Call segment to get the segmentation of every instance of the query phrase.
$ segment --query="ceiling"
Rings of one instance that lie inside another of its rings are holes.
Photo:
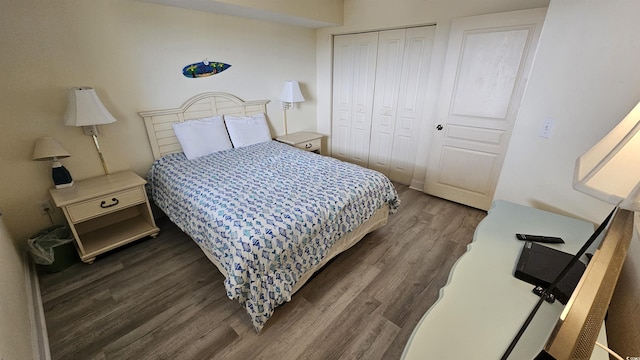
[[[139,0],[146,2],[194,10],[254,19],[310,28],[319,28],[338,25],[340,24],[326,22],[315,19],[294,16],[282,13],[268,11],[266,10],[235,5],[213,0]]]

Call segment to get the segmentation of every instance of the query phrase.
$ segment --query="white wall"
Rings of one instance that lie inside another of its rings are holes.
[[[0,215],[0,262],[1,266],[0,277],[0,359],[15,359],[26,360],[35,358],[32,345],[32,332],[29,311],[30,304],[28,300],[22,252],[12,240],[4,224],[2,215]]]
[[[307,100],[288,113],[290,131],[315,130],[315,30],[260,21],[193,11],[128,0],[77,0],[55,1],[22,0],[3,2],[0,13],[0,67],[4,68],[0,98],[0,168],[4,169],[0,181],[0,203],[3,207],[3,220],[13,237],[9,238],[3,227],[0,242],[0,358],[5,359],[33,359],[24,267],[21,252],[28,236],[51,224],[48,217],[40,214],[35,202],[48,198],[48,190],[52,185],[50,163],[31,161],[34,142],[40,136],[51,136],[60,141],[72,156],[62,161],[76,180],[102,174],[102,168],[92,141],[80,129],[65,127],[62,120],[66,105],[66,87],[83,85],[94,87],[107,108],[118,119],[116,123],[101,127],[100,143],[110,170],[132,169],[141,175],[145,174],[153,160],[143,123],[137,112],[165,107],[176,107],[191,96],[204,91],[227,91],[247,100],[271,99],[268,110],[273,136],[283,134],[281,105],[277,98],[286,79],[298,79]],[[206,59],[232,64],[231,68],[220,74],[200,79],[183,78],[181,71],[185,65]],[[60,224],[64,221],[62,214],[57,211],[53,219]]]
[[[285,80],[294,79],[299,81],[307,100],[288,113],[289,131],[316,130],[315,30],[311,29],[177,8],[131,0],[77,0],[55,1],[24,0],[4,2],[0,14],[0,67],[4,68],[0,97],[0,167],[6,171],[0,178],[0,198],[7,227],[18,242],[50,224],[47,216],[40,215],[36,202],[48,198],[48,189],[52,186],[50,163],[30,161],[35,140],[42,136],[53,136],[72,154],[62,162],[76,180],[103,174],[92,139],[84,135],[81,129],[63,126],[66,103],[66,87],[82,85],[94,87],[107,108],[119,121],[101,127],[100,144],[111,172],[130,168],[143,176],[153,159],[139,111],[178,106],[193,95],[207,91],[227,91],[245,100],[271,99],[268,109],[273,137],[283,133],[281,103],[277,100]],[[206,59],[232,64],[231,68],[217,75],[197,79],[185,78],[180,71],[185,65]],[[56,212],[54,221],[64,222],[61,212]]]
[[[415,25],[437,24],[427,103],[430,110],[421,129],[421,145],[414,182],[418,189],[424,178],[430,136],[451,19],[457,17],[548,6],[549,0],[432,0],[404,0],[391,3],[380,0],[345,0],[344,26],[315,30],[205,13],[128,0],[70,0],[59,2],[25,0],[3,3],[0,18],[0,66],[5,69],[0,94],[0,167],[11,170],[0,176],[0,201],[3,205],[5,221],[19,248],[27,236],[48,225],[48,218],[39,214],[35,202],[47,198],[47,190],[51,185],[48,164],[30,161],[34,140],[46,135],[59,139],[73,156],[62,161],[77,180],[101,174],[102,169],[90,139],[78,129],[65,127],[62,122],[66,101],[67,86],[92,85],[119,122],[102,127],[101,144],[111,170],[132,169],[143,175],[153,160],[138,111],[178,105],[192,95],[205,91],[229,91],[246,100],[271,99],[268,109],[274,136],[282,133],[280,104],[277,100],[284,79],[300,80],[307,101],[288,113],[290,131],[317,130],[328,135],[331,128],[331,35]],[[552,0],[534,67],[495,197],[572,214],[597,222],[610,207],[570,189],[574,159],[606,133],[640,98],[640,72],[636,71],[640,50],[640,26],[635,17],[640,11],[640,2],[633,0]],[[16,247],[4,242],[0,247],[2,305],[22,303],[24,279]],[[206,59],[233,64],[226,72],[200,80],[181,77],[182,66]],[[552,139],[546,141],[536,137],[545,115],[558,119]],[[2,341],[9,341],[2,331],[15,330],[15,326],[0,317]],[[6,342],[0,342],[1,357],[12,358],[5,350]],[[24,308],[11,313],[22,320]],[[58,212],[55,221],[64,221]]]
[[[271,21],[314,28],[341,24],[343,16],[343,0],[306,0],[302,1],[296,0],[209,0],[205,1],[183,0],[139,0],[150,2],[217,13]]]
[[[592,146],[621,120],[640,99],[640,72],[637,67],[640,56],[640,23],[637,18],[640,13],[640,0],[551,0],[536,58],[499,181],[495,197],[586,219],[596,223],[601,222],[612,207],[572,189],[573,170],[576,158]],[[539,138],[538,133],[545,117],[556,118],[556,123],[551,140]]]
[[[344,5],[343,0],[306,0],[304,1],[296,0],[218,0],[213,2],[224,3],[226,4],[265,11],[275,13],[285,14],[289,16],[312,19],[321,22],[338,24],[342,22],[343,9]]]
[[[415,0],[401,0],[392,2],[381,0],[345,0],[345,6],[343,26],[320,29],[317,33],[317,81],[318,87],[317,110],[317,128],[320,133],[331,135],[331,91],[332,35],[428,24],[437,24],[430,68],[428,93],[425,99],[426,110],[420,133],[420,145],[418,152],[412,187],[422,190],[427,169],[427,159],[436,111],[437,97],[439,91],[444,64],[451,20],[458,17],[543,7],[548,6],[549,0],[485,0],[481,1],[469,0],[435,0],[431,1]]]
[[[640,99],[640,73],[637,69],[637,62],[640,57],[640,23],[637,18],[640,2],[633,0],[551,0],[538,51],[496,191],[495,199],[504,199],[598,222],[602,220],[610,206],[575,191],[571,187],[575,159],[614,126]],[[419,0],[402,0],[391,4],[381,0],[345,0],[344,26],[320,29],[317,33],[317,127],[319,132],[329,135],[331,131],[331,91],[332,35],[423,24],[437,24],[430,74],[429,92],[425,101],[429,110],[425,117],[420,134],[420,145],[412,186],[421,190],[427,169],[426,165],[451,20],[458,17],[547,6],[549,1],[522,0],[516,1],[453,1],[439,0],[426,2]],[[553,137],[548,141],[537,136],[544,117],[554,117],[556,121]]]

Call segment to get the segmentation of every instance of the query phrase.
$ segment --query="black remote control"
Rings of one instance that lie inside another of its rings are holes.
[[[523,234],[517,233],[516,236],[519,240],[536,242],[543,243],[565,243],[563,239],[558,237],[553,237],[534,235]]]

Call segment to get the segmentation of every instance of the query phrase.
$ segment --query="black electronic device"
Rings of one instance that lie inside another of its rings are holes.
[[[517,239],[525,241],[539,242],[542,243],[565,243],[563,239],[559,237],[542,236],[538,235],[534,235],[517,233],[516,235]]]
[[[514,276],[519,279],[534,285],[546,288],[551,284],[572,259],[574,255],[567,253],[530,241],[526,241],[518,260]],[[577,261],[571,268],[565,277],[559,281],[555,289],[550,293],[563,304],[567,303],[586,268],[584,263]]]

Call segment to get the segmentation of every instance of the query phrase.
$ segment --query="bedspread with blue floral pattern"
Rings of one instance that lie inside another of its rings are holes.
[[[183,153],[169,154],[154,162],[148,176],[151,195],[154,201],[174,223],[217,259],[227,272],[225,286],[228,297],[241,303],[250,315],[255,329],[259,331],[278,305],[290,300],[293,286],[306,270],[319,263],[335,241],[364,222],[386,203],[392,213],[399,205],[398,195],[393,185],[383,174],[349,163],[311,153],[274,141],[223,151],[188,161]]]

